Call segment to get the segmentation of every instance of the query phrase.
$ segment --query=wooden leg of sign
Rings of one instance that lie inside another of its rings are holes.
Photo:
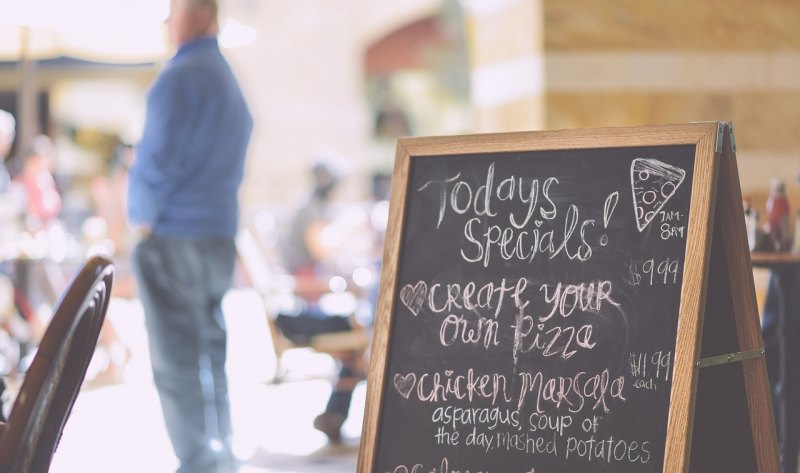
[[[726,205],[720,207],[720,220],[726,259],[732,265],[728,273],[732,293],[739,298],[734,300],[734,309],[739,343],[742,350],[764,347],[758,320],[758,310],[754,289],[753,275],[750,263],[746,233],[742,220],[743,211],[741,191],[733,141],[733,128],[729,123],[724,148],[724,158],[721,164],[719,193]],[[742,366],[746,389],[757,462],[759,472],[778,472],[780,468],[778,458],[775,425],[765,359],[759,358],[743,362]]]
[[[739,362],[732,356],[732,362],[700,369],[695,408],[692,451],[689,471],[698,473],[712,471],[776,473],[780,471],[774,421],[764,356],[754,356]],[[763,347],[746,236],[742,218],[743,210],[735,157],[731,145],[731,133],[727,133],[725,139],[719,174],[715,230],[712,245],[710,270],[702,344],[702,358],[731,353],[758,353]]]
[[[695,402],[693,431],[689,472],[694,473],[717,472],[751,472],[772,470],[758,470],[751,412],[748,402],[747,385],[743,373],[743,362],[734,362],[695,368],[699,371]],[[716,231],[712,245],[701,351],[701,366],[708,365],[702,361],[741,352],[743,348],[739,342],[734,314],[734,297],[738,298],[730,288],[728,273],[734,270],[726,259],[720,231]],[[718,211],[715,229],[720,230],[720,216]]]

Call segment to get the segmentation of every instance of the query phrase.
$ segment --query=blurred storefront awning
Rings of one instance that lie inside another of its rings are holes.
[[[151,63],[165,57],[168,51],[163,25],[168,9],[168,1],[158,0],[0,0],[0,63],[18,68],[17,105],[17,149],[24,149],[39,130],[38,110],[36,104],[38,91],[37,70],[40,61],[58,64],[64,61],[78,61],[82,64],[134,64]]]
[[[161,0],[0,0],[0,61],[33,60],[60,57],[68,57],[90,61],[109,63],[139,63],[155,61],[165,57],[167,50],[162,24],[167,12],[168,3]]]

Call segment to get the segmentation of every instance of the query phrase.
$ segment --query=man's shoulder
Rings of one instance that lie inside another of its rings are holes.
[[[188,69],[207,68],[212,69],[222,67],[226,67],[227,63],[224,57],[218,48],[214,47],[198,47],[187,51],[185,53],[176,55],[170,62],[170,68],[181,70]]]
[[[170,60],[159,73],[155,84],[159,84],[163,87],[169,88],[170,84],[179,85],[183,87],[191,83],[196,83],[200,84],[204,83],[211,77],[225,73],[229,69],[223,59],[221,60],[205,55],[188,55]]]

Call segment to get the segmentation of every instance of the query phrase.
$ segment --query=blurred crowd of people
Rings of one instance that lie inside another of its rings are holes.
[[[53,288],[38,282],[49,282],[46,267],[33,262],[32,258],[24,257],[21,246],[26,239],[30,242],[43,242],[49,238],[51,226],[58,218],[61,207],[61,199],[51,172],[52,168],[53,146],[49,138],[43,135],[35,137],[29,148],[22,153],[20,170],[13,176],[8,172],[6,161],[15,139],[15,119],[8,112],[0,111],[0,191],[1,212],[0,217],[0,294],[0,320],[3,329],[0,333],[0,344],[2,375],[13,376],[24,369],[24,363],[30,351],[35,347],[47,321],[37,313],[37,304],[51,298]]]
[[[148,94],[148,110],[143,137],[136,147],[121,144],[108,159],[107,171],[93,177],[87,188],[92,207],[78,225],[66,225],[62,213],[66,201],[53,170],[58,153],[50,137],[38,134],[27,148],[10,156],[16,133],[13,115],[0,110],[0,380],[20,381],[70,273],[90,254],[100,252],[112,257],[117,268],[113,295],[139,298],[144,309],[153,376],[160,398],[164,419],[181,471],[235,471],[237,466],[230,449],[230,424],[225,366],[226,331],[221,315],[221,299],[235,281],[236,234],[251,225],[260,244],[268,250],[269,271],[290,281],[266,295],[270,327],[296,346],[313,346],[312,339],[319,336],[359,333],[358,342],[341,344],[325,352],[333,356],[338,366],[327,405],[313,423],[332,443],[341,441],[341,428],[348,415],[355,386],[366,378],[369,339],[375,307],[388,205],[387,177],[374,176],[372,198],[363,202],[342,202],[333,196],[352,176],[345,172],[347,157],[328,147],[313,157],[308,196],[289,212],[267,212],[239,221],[238,193],[252,122],[246,103],[217,45],[217,6],[214,0],[180,0],[172,2],[167,28],[177,51],[160,73]],[[106,371],[118,375],[131,355],[107,318],[98,347],[104,366],[88,376],[99,380]],[[266,218],[275,224],[267,226],[252,223]]]
[[[290,283],[272,295],[276,301],[270,314],[282,336],[302,347],[313,337],[322,334],[336,334],[360,330],[366,335],[366,344],[355,349],[347,347],[332,352],[338,365],[326,409],[315,418],[314,425],[333,443],[341,441],[341,428],[348,415],[354,389],[366,376],[369,337],[377,295],[383,236],[388,210],[387,177],[374,176],[371,200],[361,202],[343,202],[336,199],[336,190],[353,177],[345,171],[347,158],[330,147],[314,155],[309,172],[310,189],[305,199],[288,209],[263,212],[246,220],[242,225],[251,225],[260,243],[271,249],[271,271],[288,277]],[[81,235],[67,235],[61,218],[62,196],[53,174],[55,151],[53,142],[46,135],[39,135],[20,159],[19,171],[13,177],[4,165],[0,170],[0,228],[2,251],[0,282],[0,378],[19,383],[48,321],[48,317],[73,265],[61,255],[52,255],[61,245],[57,240],[70,237],[80,241],[82,258],[88,253],[101,252],[108,254],[122,270],[115,284],[132,284],[129,269],[131,252],[135,246],[134,233],[125,215],[129,170],[134,158],[134,147],[120,145],[110,160],[109,172],[91,179],[89,190],[95,207],[80,227]],[[106,369],[118,377],[131,354],[107,319],[98,349]],[[0,150],[5,161],[14,139],[14,120],[10,114],[0,111]],[[129,287],[114,293],[127,297],[136,297],[135,288]],[[275,223],[267,227],[252,222],[266,217]],[[5,394],[5,409],[10,408],[11,395]],[[25,246],[24,241],[40,243]],[[96,370],[99,380],[103,373]]]
[[[65,286],[71,271],[89,254],[99,251],[82,235],[70,234],[62,217],[63,198],[55,178],[56,148],[51,138],[44,134],[36,135],[26,149],[21,149],[12,155],[16,134],[16,121],[10,113],[0,109],[0,392],[4,393],[0,417],[4,417],[13,399],[13,390],[7,390],[7,384],[18,387],[49,321],[53,307]],[[130,355],[109,323],[103,329],[100,350],[104,356],[98,356],[89,377],[99,378],[119,369]],[[107,196],[99,196],[98,202],[110,202],[110,188]],[[114,249],[108,248],[104,252],[110,254]],[[111,351],[117,354],[112,362]],[[103,239],[108,236],[104,226]]]

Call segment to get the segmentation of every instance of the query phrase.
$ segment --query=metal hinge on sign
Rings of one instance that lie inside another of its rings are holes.
[[[765,356],[765,350],[762,348],[758,349],[710,357],[698,360],[695,364],[697,368],[703,368],[723,364],[757,358]]]
[[[721,122],[717,122],[717,133],[715,149],[715,154],[721,154],[723,146],[724,138],[724,133],[726,128],[725,123]]]
[[[730,122],[727,122],[727,126],[729,133],[729,137],[730,139],[732,152],[735,154],[736,152],[736,146],[735,142],[733,125],[732,121],[728,121]]]

